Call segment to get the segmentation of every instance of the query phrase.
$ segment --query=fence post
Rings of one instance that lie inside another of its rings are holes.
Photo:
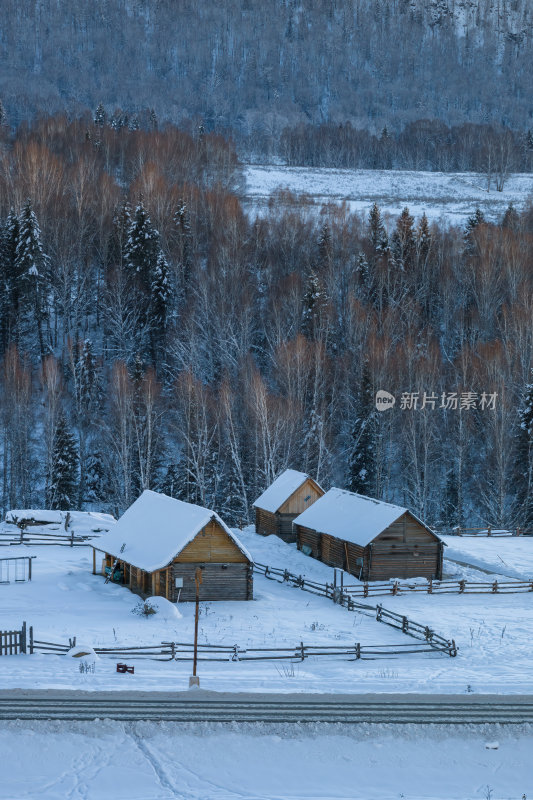
[[[432,581],[433,579],[431,578],[429,579],[428,580],[428,586],[427,593],[431,594],[433,591]]]
[[[356,660],[359,660],[361,657],[361,646],[359,642],[355,644],[355,654]]]
[[[492,529],[490,525],[488,525],[487,528],[487,534],[490,538],[491,534]]]
[[[305,657],[304,646],[303,642],[300,642],[301,657],[301,661],[304,661]]]
[[[30,654],[34,654],[34,645],[33,630],[33,626],[30,626],[29,631],[29,638]]]
[[[25,653],[27,652],[26,643],[26,636],[27,632],[26,621],[23,621],[22,626],[22,628],[20,634],[20,645],[21,653]]]

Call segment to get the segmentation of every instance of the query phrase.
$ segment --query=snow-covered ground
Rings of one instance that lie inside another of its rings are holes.
[[[200,663],[202,688],[224,691],[338,692],[533,692],[533,593],[505,595],[430,595],[419,593],[395,597],[389,596],[375,600],[432,628],[447,638],[454,638],[460,649],[456,659],[436,653],[399,656],[377,661],[351,661],[311,658],[293,665],[286,662],[244,662]],[[146,619],[131,613],[139,599],[128,590],[92,575],[92,551],[88,548],[43,547],[1,547],[0,557],[35,554],[32,582],[0,585],[0,629],[19,628],[23,620],[34,627],[35,639],[67,643],[75,635],[78,644],[95,647],[158,643],[162,641],[192,642],[194,608],[192,603],[180,603],[181,618],[161,613]],[[201,604],[200,641],[205,643],[247,646],[295,646],[302,640],[306,645],[403,644],[413,640],[367,616],[349,611],[321,598],[255,574],[253,602],[210,602]],[[190,663],[135,661],[135,675],[115,673],[116,658],[98,658],[94,672],[81,673],[79,660],[62,656],[38,654],[0,658],[0,687],[164,690],[187,687]],[[319,581],[332,581],[333,569],[299,552],[276,537],[260,537],[249,529],[238,534],[256,561],[280,567]],[[459,540],[479,546],[488,541],[507,562],[512,546],[528,548],[520,557],[521,564],[533,558],[533,539]],[[486,580],[486,573],[445,561],[446,575]]]
[[[328,202],[340,203],[345,201],[351,211],[368,215],[371,205],[376,201],[384,213],[396,216],[406,205],[417,219],[425,212],[429,220],[441,220],[446,223],[462,225],[478,206],[489,220],[499,220],[511,201],[519,211],[529,201],[533,192],[533,174],[514,174],[508,179],[502,192],[495,191],[494,184],[488,193],[486,176],[474,173],[443,173],[391,170],[359,170],[250,165],[245,168],[246,185],[245,194],[246,206],[252,213],[261,213],[276,190],[285,189],[294,194],[307,196],[303,201],[304,207],[316,204],[317,208]]]
[[[0,751],[2,755],[0,797],[12,800],[65,800],[237,800],[397,800],[402,797],[411,800],[515,800],[531,796],[533,782],[531,764],[533,737],[531,726],[461,726],[313,725],[200,725],[98,721],[90,723],[42,722],[3,724],[0,728]]]
[[[469,537],[448,536],[442,537],[446,544],[445,557],[456,562],[461,562],[476,566],[491,573],[499,574],[518,579],[533,579],[533,537],[495,537],[473,536]]]

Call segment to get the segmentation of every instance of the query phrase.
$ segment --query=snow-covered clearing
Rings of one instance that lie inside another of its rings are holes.
[[[467,563],[496,574],[504,575],[511,578],[528,579],[533,579],[533,537],[502,536],[498,537],[472,536],[470,537],[447,536],[443,537],[447,546],[445,550],[445,558],[458,562]]]
[[[532,792],[531,757],[533,734],[530,726],[483,726],[454,728],[447,726],[327,725],[321,724],[300,726],[146,723],[127,724],[108,721],[90,723],[42,722],[3,724],[0,729],[0,750],[2,754],[0,797],[21,800],[25,798],[99,800],[298,800],[340,799],[363,800],[471,800],[520,798]]]
[[[384,660],[346,661],[334,658],[310,658],[301,663],[277,662],[242,662],[200,663],[199,671],[203,688],[224,691],[336,692],[462,692],[533,693],[532,659],[533,655],[533,593],[502,595],[430,595],[418,593],[404,596],[377,598],[387,607],[434,628],[437,633],[456,640],[460,650],[456,659],[436,653],[397,656]],[[127,589],[92,575],[92,550],[87,547],[2,547],[0,556],[35,555],[32,582],[0,585],[0,629],[19,628],[23,620],[34,627],[35,639],[66,643],[75,635],[79,645],[96,647],[159,643],[163,641],[192,642],[194,604],[180,603],[181,618],[162,612],[146,619],[131,613],[139,599]],[[204,643],[262,647],[306,645],[403,645],[413,641],[398,631],[301,590],[254,575],[254,602],[209,602],[201,604],[200,641]],[[94,672],[80,672],[79,659],[41,654],[0,658],[0,687],[165,690],[186,688],[191,664],[174,662],[135,661],[135,675],[115,673],[116,658],[98,658]],[[282,567],[316,580],[332,582],[333,570],[274,537],[260,537],[250,529],[237,533],[256,561]],[[459,540],[508,549],[517,544],[530,550],[521,554],[521,563],[533,558],[533,539]],[[445,562],[445,574],[471,579],[488,577],[474,569]]]
[[[519,211],[527,203],[533,192],[533,174],[514,174],[508,179],[502,192],[496,191],[494,185],[488,193],[486,176],[474,173],[445,173],[391,170],[365,170],[249,165],[245,167],[246,186],[245,201],[249,210],[259,215],[277,189],[289,190],[293,194],[308,196],[303,199],[303,207],[318,206],[331,202],[338,203],[346,202],[351,211],[367,215],[373,202],[377,202],[383,212],[396,217],[406,205],[416,218],[425,213],[430,220],[440,220],[446,223],[462,225],[478,206],[489,220],[500,219],[511,201]],[[281,204],[276,200],[276,208]]]

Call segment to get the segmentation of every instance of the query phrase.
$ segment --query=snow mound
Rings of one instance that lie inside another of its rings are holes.
[[[172,603],[165,598],[160,596],[149,596],[144,602],[152,606],[161,617],[166,618],[172,618],[177,619],[182,617],[182,616],[176,605]]]

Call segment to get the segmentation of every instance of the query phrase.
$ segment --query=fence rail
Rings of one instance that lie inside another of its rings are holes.
[[[0,531],[0,546],[10,546],[25,545],[30,546],[53,545],[59,545],[72,547],[89,545],[98,534],[94,535],[87,535],[68,533],[63,534],[52,532],[37,532],[30,529],[7,531],[5,529]]]
[[[513,528],[500,528],[488,525],[483,527],[457,527],[450,530],[435,530],[439,535],[454,536],[492,536],[496,537],[501,536],[533,536],[533,531],[527,530],[519,527]]]
[[[340,645],[306,645],[302,641],[297,646],[262,648],[222,645],[198,644],[198,661],[209,662],[280,661],[288,660],[292,662],[304,660],[311,657],[329,657],[352,661],[361,660],[373,660],[398,655],[426,653],[435,653],[435,648],[429,643],[398,645],[364,645],[355,642],[352,646]],[[158,645],[137,646],[129,647],[94,648],[94,653],[100,657],[130,659],[147,658],[151,660],[185,662],[192,661],[194,656],[194,647],[193,643],[173,642],[163,642]],[[34,640],[34,651],[46,654],[64,655],[70,650],[70,645]]]
[[[356,602],[346,588],[326,583],[324,584],[308,580],[301,576],[294,575],[287,570],[273,567],[254,562],[254,571],[270,579],[293,586],[307,592],[328,598],[351,611],[357,611],[374,617],[377,621],[394,627],[410,637],[424,640],[432,649],[446,653],[452,657],[457,656],[457,647],[454,640],[448,640],[437,634],[428,626],[414,622],[406,617],[388,611],[380,605],[376,606]]]
[[[390,595],[401,595],[413,592],[419,592],[427,594],[504,594],[528,592],[533,592],[533,580],[497,580],[484,582],[480,581],[454,580],[438,581],[430,579],[425,583],[413,583],[397,581],[373,583],[345,584],[343,588],[352,596],[366,597]]]

